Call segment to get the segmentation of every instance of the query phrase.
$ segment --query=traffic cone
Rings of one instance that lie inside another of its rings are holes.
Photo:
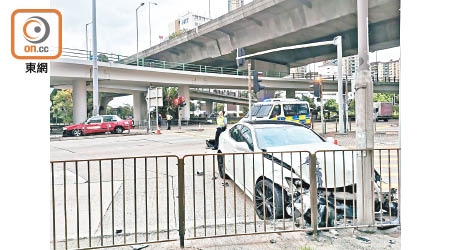
[[[161,134],[160,129],[160,128],[161,127],[157,126],[156,134]]]
[[[198,130],[199,132],[204,130],[201,128],[201,124],[199,122],[198,126]]]
[[[334,144],[337,145],[338,145],[338,142],[336,138],[334,140]]]

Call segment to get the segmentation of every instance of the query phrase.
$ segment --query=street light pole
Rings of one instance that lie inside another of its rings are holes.
[[[136,9],[136,35],[137,39],[136,48],[137,46],[136,55],[136,66],[140,65],[139,64],[138,59],[139,61],[138,55],[139,51],[138,46],[138,40],[139,42],[138,37],[138,9],[144,5],[144,3],[141,3]]]
[[[151,15],[151,6],[152,4],[156,6],[158,4],[153,2],[148,2],[149,6],[149,39],[150,37],[149,44],[149,48],[151,48],[151,17],[150,19]]]
[[[85,29],[86,33],[85,31],[86,39],[86,50],[87,60],[89,60],[89,56],[88,43],[88,25],[93,23],[91,22],[90,22],[85,25]]]
[[[369,66],[368,16],[368,0],[357,0],[358,48],[359,68],[355,85],[355,98],[356,136],[357,146],[361,151],[357,153],[358,161],[357,159],[356,184],[358,188],[357,197],[357,221],[358,225],[374,225],[374,204],[371,198],[373,195],[373,180],[372,175],[374,144],[373,115],[373,84],[370,73]]]
[[[99,102],[98,83],[98,75],[97,54],[97,45],[96,24],[96,0],[92,0],[92,23],[93,51],[93,116],[97,116],[99,112]]]

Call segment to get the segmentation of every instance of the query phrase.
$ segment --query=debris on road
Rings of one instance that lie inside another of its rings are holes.
[[[356,239],[363,241],[364,241],[364,242],[369,244],[371,241],[371,240],[364,237],[358,236],[356,236]]]

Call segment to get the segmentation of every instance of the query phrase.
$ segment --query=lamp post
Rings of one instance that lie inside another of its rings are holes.
[[[156,6],[158,4],[153,2],[148,2],[149,6],[149,39],[150,37],[149,44],[149,49],[151,46],[151,17],[150,19],[151,15],[151,6],[152,4]]]
[[[137,45],[136,60],[137,66],[139,65],[138,60],[139,60],[138,55],[139,51],[138,46],[138,12],[139,8],[143,6],[144,4],[145,3],[141,3],[136,9],[136,32],[137,42],[136,47]]]
[[[85,32],[86,36],[86,50],[87,58],[89,61],[89,57],[88,42],[88,25],[91,24],[92,24],[92,22],[88,22],[90,23],[85,24],[85,28],[86,34]]]
[[[92,34],[93,44],[92,49],[93,47],[93,81],[93,116],[97,116],[99,112],[99,100],[98,83],[98,79],[97,48],[97,40],[96,19],[96,0],[92,0]]]

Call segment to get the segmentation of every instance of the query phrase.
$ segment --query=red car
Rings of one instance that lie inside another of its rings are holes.
[[[101,115],[99,116],[95,116],[90,118],[83,123],[74,125],[65,126],[63,129],[63,136],[78,136],[90,134],[99,133],[112,132],[118,134],[122,133],[124,130],[133,129],[134,125],[132,120],[122,120],[119,116],[115,115]]]

